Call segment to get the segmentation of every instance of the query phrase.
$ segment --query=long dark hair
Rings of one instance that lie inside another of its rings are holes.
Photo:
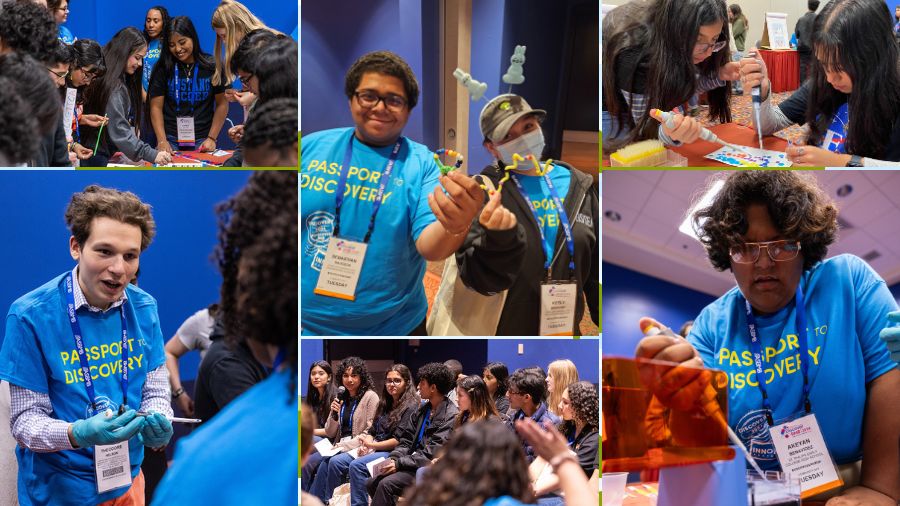
[[[749,29],[749,23],[747,17],[742,12],[741,7],[737,4],[732,4],[727,8],[731,11],[734,20],[741,19],[743,20],[745,29]]]
[[[162,28],[158,37],[160,41],[160,48],[163,49],[163,45],[168,39],[168,29],[171,18],[167,9],[163,6],[152,6],[147,11],[147,15],[152,10],[156,10],[160,13],[162,20]],[[145,17],[144,28],[142,31],[144,37],[148,44],[152,39],[149,35],[146,29],[146,15]]]
[[[332,367],[327,361],[321,360],[315,362],[309,367],[306,403],[316,411],[317,418],[320,422],[326,418],[330,410],[330,406],[333,401],[335,396],[336,388],[333,381],[334,377]],[[326,383],[323,395],[320,397],[317,389],[312,385],[311,378],[311,373],[315,367],[319,367],[327,373],[331,380]]]
[[[148,46],[142,33],[133,27],[126,27],[116,33],[113,37],[102,49],[103,59],[107,66],[107,71],[103,76],[92,81],[85,91],[84,113],[104,115],[110,97],[116,87],[123,83],[127,89],[134,114],[134,125],[142,125],[144,111],[142,101],[142,77],[140,72],[136,71],[131,75],[125,74],[125,68],[131,55],[141,48]],[[96,139],[97,128],[85,126],[84,128],[87,138]]]
[[[508,387],[507,380],[509,373],[507,366],[503,362],[493,361],[495,362],[490,362],[483,367],[483,369],[488,371],[496,378],[498,386],[494,394],[494,400],[505,396]]]
[[[599,396],[597,389],[591,382],[585,381],[578,381],[567,386],[570,402],[575,415],[575,419],[571,421],[564,420],[561,424],[560,429],[563,432],[575,426],[575,420],[580,421],[585,424],[585,428],[598,428]]]
[[[445,444],[443,457],[434,464],[425,478],[406,495],[408,506],[481,505],[489,499],[508,495],[530,505],[535,499],[530,485],[526,461],[519,437],[502,422],[490,420],[484,420],[464,425],[453,432],[449,441]]]
[[[884,157],[895,124],[900,113],[900,69],[898,59],[898,49],[887,5],[881,0],[831,0],[814,20],[812,39],[816,63],[811,66],[811,88],[805,119],[810,126],[809,143],[817,145],[821,143],[837,109],[846,102],[850,111],[845,146],[846,153],[876,158]],[[827,81],[825,69],[846,72],[852,81],[853,91],[847,95],[833,88]]]
[[[356,396],[361,397],[365,392],[374,388],[374,383],[368,369],[365,361],[358,357],[352,356],[346,358],[341,361],[334,377],[334,381],[336,385],[342,385],[342,376],[346,370],[352,368],[352,373],[360,376],[360,385]],[[349,398],[349,390],[345,393],[345,397]]]
[[[397,372],[406,384],[405,389],[395,407],[393,398],[388,392],[386,384],[383,388],[381,398],[376,413],[376,418],[381,415],[388,414],[388,427],[392,429],[397,426],[403,413],[407,407],[415,408],[419,403],[420,399],[412,382],[412,377],[411,372],[408,367],[403,364],[394,364],[385,374],[385,380],[388,372]]]
[[[195,28],[191,20],[186,16],[178,16],[171,19],[165,31],[166,39],[161,41],[160,59],[154,67],[151,76],[151,82],[155,72],[162,71],[167,76],[172,76],[174,72],[174,66],[178,61],[169,48],[170,38],[176,34],[192,39],[193,49],[192,55],[198,68],[203,68],[209,71],[213,71],[215,67],[214,61],[211,55],[202,52],[199,39]]]
[[[466,411],[460,411],[456,418],[455,426],[458,427],[464,423],[472,422],[488,418],[492,416],[499,418],[499,414],[497,410],[493,399],[489,394],[486,385],[481,377],[476,375],[462,377],[457,382],[457,386],[465,391],[470,400],[471,407]]]
[[[607,110],[618,119],[619,124],[633,127],[623,144],[643,139],[657,138],[659,123],[648,115],[651,108],[668,111],[689,101],[697,91],[696,74],[703,76],[717,76],[720,68],[730,61],[730,52],[727,45],[699,64],[694,65],[692,57],[700,27],[720,21],[724,24],[716,41],[729,41],[729,29],[725,0],[634,0],[615,9],[604,18],[603,37],[603,80],[604,100]],[[617,83],[626,82],[625,89],[634,89],[634,75],[617,79],[615,68],[618,57],[624,53],[630,53],[648,64],[645,91],[647,110],[635,123]],[[729,103],[730,85],[707,91],[710,117],[723,122],[731,122]],[[619,147],[622,143],[604,143],[604,150]]]

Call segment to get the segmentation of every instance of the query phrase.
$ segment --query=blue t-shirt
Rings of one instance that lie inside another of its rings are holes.
[[[545,259],[553,259],[554,249],[556,243],[557,233],[563,233],[554,200],[543,177],[517,174],[517,179],[521,184],[533,206],[539,223],[546,239],[544,245]],[[571,175],[566,168],[553,165],[547,174],[550,179],[559,198],[564,203],[570,185]],[[507,183],[503,186],[515,186]],[[515,191],[512,187],[505,191],[511,190]]]
[[[173,463],[154,493],[154,505],[190,504],[241,505],[255,504],[290,505],[297,500],[296,478],[298,474],[297,416],[298,410],[298,395],[295,371],[284,370],[272,375],[231,402],[211,420],[187,437],[178,441]]]
[[[71,327],[66,312],[66,296],[64,282],[67,272],[16,300],[10,308],[6,321],[6,329],[0,352],[0,378],[20,387],[49,395],[53,409],[52,418],[72,422],[92,416],[91,403],[84,385]],[[24,505],[77,505],[94,504],[116,498],[128,491],[125,487],[97,495],[92,448],[43,453],[34,452],[27,448],[17,447],[19,504]],[[99,314],[82,308],[77,311],[100,408],[117,410],[123,399],[121,387],[121,320],[119,307]],[[128,405],[135,409],[140,405],[146,373],[164,364],[163,341],[155,299],[137,287],[127,285],[125,307],[129,348]],[[143,445],[136,435],[129,443],[132,478],[138,475],[143,457]]]
[[[365,145],[353,136],[353,128],[341,128],[314,133],[303,139],[301,173],[302,307],[301,326],[304,335],[407,335],[420,324],[426,315],[427,303],[422,282],[427,264],[417,251],[415,243],[422,231],[436,219],[428,204],[427,196],[438,184],[439,169],[427,147],[405,138],[389,181],[368,247],[356,291],[356,301],[349,301],[314,294],[326,248],[334,229],[335,191],[348,142],[353,137],[353,154],[341,215],[341,237],[361,241],[366,234],[381,177],[394,145],[376,148]]]
[[[837,109],[829,126],[824,136],[821,147],[832,152],[846,154],[845,142],[848,132],[849,124],[848,103],[845,103]]]
[[[62,25],[58,25],[58,39],[64,43],[71,45],[77,40],[69,29]]]
[[[151,40],[148,44],[148,50],[143,60],[142,73],[142,86],[144,91],[148,91],[150,79],[153,68],[158,61],[161,55],[160,40],[158,38]]]
[[[800,281],[807,310],[810,401],[830,453],[838,465],[861,459],[863,422],[867,383],[896,367],[878,333],[888,324],[886,314],[899,308],[883,279],[860,258],[850,255],[840,255],[820,262],[804,273]],[[695,321],[688,339],[702,357],[705,366],[726,371],[729,382],[729,423],[764,469],[778,469],[779,465],[769,433],[753,360],[745,310],[739,289],[735,287],[703,310]],[[767,390],[776,423],[788,417],[803,413],[802,375],[798,359],[800,354],[795,319],[796,305],[794,301],[775,314],[756,317],[764,358]]]

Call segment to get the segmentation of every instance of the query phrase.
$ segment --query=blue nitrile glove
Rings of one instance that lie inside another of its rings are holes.
[[[128,440],[140,431],[145,423],[143,417],[137,417],[135,410],[129,410],[120,415],[108,417],[105,411],[90,418],[76,421],[72,425],[72,435],[77,445],[82,448],[88,448],[97,445],[106,445]]]
[[[173,427],[170,421],[163,415],[157,412],[152,412],[144,418],[146,422],[141,432],[141,435],[145,446],[156,449],[167,445],[173,434]]]
[[[890,326],[880,331],[880,336],[885,342],[891,354],[891,359],[900,364],[900,327],[896,326]],[[887,317],[890,322],[896,323],[900,323],[900,311],[889,312]]]

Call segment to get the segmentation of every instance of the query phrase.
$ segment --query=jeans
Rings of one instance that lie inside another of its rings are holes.
[[[334,489],[342,484],[354,459],[349,453],[341,453],[330,457],[324,457],[319,466],[310,491],[311,494],[319,498],[323,503],[327,503],[331,499]]]
[[[312,486],[314,477],[318,467],[323,457],[314,449],[309,455],[301,469],[301,490],[305,492],[309,492]],[[323,438],[317,436],[313,436],[313,444],[314,444],[322,440]]]
[[[351,506],[368,506],[368,493],[366,487],[366,482],[370,476],[366,464],[375,460],[381,457],[388,458],[389,452],[376,452],[353,460],[349,468],[349,473],[351,489]]]

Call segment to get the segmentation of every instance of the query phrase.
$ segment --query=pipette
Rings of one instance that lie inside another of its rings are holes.
[[[700,129],[700,138],[707,141],[717,143],[730,148],[741,151],[745,153],[750,154],[744,147],[729,143],[721,139],[708,129],[701,126]],[[675,128],[674,119],[674,114],[669,112],[662,111],[658,109],[652,109],[650,112],[651,117],[665,124],[667,128],[671,129]]]

